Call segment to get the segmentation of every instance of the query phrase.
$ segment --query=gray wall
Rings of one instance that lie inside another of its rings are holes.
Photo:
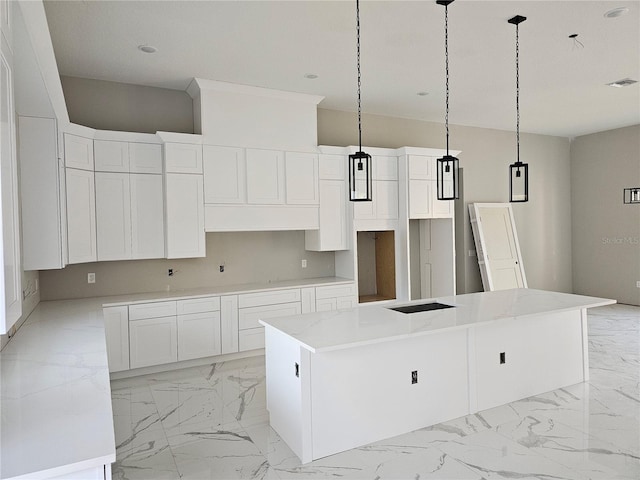
[[[623,188],[640,187],[640,125],[578,137],[571,144],[572,225],[573,235],[573,281],[575,293],[612,298],[621,303],[640,305],[640,289],[635,286],[640,279],[640,205],[623,205]]]
[[[69,115],[71,122],[97,129],[149,133],[156,133],[156,131],[166,131],[184,133],[194,133],[192,99],[185,91],[149,87],[73,77],[61,76],[62,86]]]
[[[529,287],[566,292],[572,292],[571,251],[570,163],[570,144],[567,138],[525,134],[521,134],[521,160],[530,164],[530,202],[522,204],[512,204]],[[461,150],[460,164],[464,171],[464,206],[457,205],[456,212],[465,212],[456,218],[456,237],[463,235],[463,249],[458,248],[457,261],[463,263],[457,267],[458,293],[481,291],[482,287],[477,258],[468,256],[469,250],[475,250],[466,204],[477,202],[508,202],[508,165],[515,160],[515,132],[452,125],[450,129],[451,149]],[[405,146],[445,148],[444,124],[364,114],[363,119],[363,144],[368,146],[394,148]],[[318,138],[320,144],[344,146],[357,144],[357,119],[354,113],[318,109]]]
[[[167,259],[105,262],[71,265],[62,270],[40,271],[41,300],[62,299],[164,291],[213,286],[231,285],[330,276],[334,276],[334,254],[330,252],[309,252],[304,250],[304,231],[284,232],[208,233],[206,237],[207,257],[203,258],[171,260]],[[96,284],[87,284],[87,275],[90,271],[96,273]],[[307,259],[307,268],[301,269],[301,259]],[[225,273],[220,273],[219,264],[225,262]],[[167,272],[169,268],[174,269],[174,275],[170,278]]]

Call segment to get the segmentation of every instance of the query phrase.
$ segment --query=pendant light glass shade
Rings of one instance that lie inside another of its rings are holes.
[[[361,99],[361,79],[360,56],[360,27],[359,0],[356,0],[356,20],[357,42],[357,95],[358,117],[358,131],[359,149],[356,153],[349,155],[349,197],[350,201],[372,201],[372,159],[370,155],[362,151]]]
[[[436,3],[445,7],[445,60],[446,82],[446,112],[445,116],[446,136],[446,155],[437,159],[437,200],[454,200],[459,198],[459,159],[449,154],[449,124],[448,120],[449,114],[449,76],[448,43],[448,6],[455,0],[437,0]]]
[[[519,99],[520,90],[519,85],[519,32],[518,25],[527,19],[524,16],[517,15],[508,20],[507,22],[516,26],[516,112],[517,120],[516,129],[517,151],[517,158],[515,163],[509,165],[509,171],[510,175],[509,182],[509,202],[528,202],[528,182],[529,178],[528,171],[528,164],[524,163],[520,161],[520,145],[519,126],[520,122]]]
[[[372,159],[370,155],[364,152],[360,151],[349,156],[349,181],[350,201],[372,201]]]

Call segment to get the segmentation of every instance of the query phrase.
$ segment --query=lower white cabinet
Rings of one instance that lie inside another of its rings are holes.
[[[175,362],[178,360],[177,325],[176,316],[164,317],[131,321],[129,325],[130,343],[130,368],[138,368]]]
[[[187,360],[217,355],[221,354],[221,338],[220,311],[212,312],[177,315],[178,343],[178,361]]]
[[[358,298],[355,283],[349,284],[316,287],[316,311],[330,311],[356,307],[358,304]]]
[[[129,329],[128,306],[118,306],[116,307],[103,308],[103,314],[105,330],[109,370],[111,372],[116,372],[130,369],[129,356]]]
[[[230,295],[226,296],[222,296],[220,300],[221,322],[221,346],[222,354],[235,353],[239,351],[238,316],[238,295]]]

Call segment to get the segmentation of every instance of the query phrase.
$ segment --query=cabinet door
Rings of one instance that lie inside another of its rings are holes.
[[[184,315],[177,316],[178,328],[178,361],[212,356],[221,354],[220,319],[220,312],[209,312]]]
[[[238,317],[238,295],[222,296],[221,299],[220,305],[221,313],[221,340],[222,354],[239,352],[238,340],[239,342]]]
[[[316,312],[328,311],[332,311],[337,309],[337,303],[336,298],[326,298],[322,299],[318,299],[316,302]]]
[[[301,313],[308,313],[315,312],[316,296],[316,289],[313,287],[309,287],[305,288],[301,288]]]
[[[158,144],[136,143],[129,143],[129,172],[134,173],[162,174],[162,146]]]
[[[377,219],[398,219],[398,181],[376,181],[374,183],[375,195],[374,200]]]
[[[285,200],[285,183],[284,162],[283,153],[279,151],[247,149],[246,154],[247,188],[247,199],[249,204],[283,204]]]
[[[9,48],[13,48],[13,10],[16,5],[16,2],[9,0],[0,0],[0,29],[7,43]]]
[[[59,269],[64,267],[63,252],[66,246],[63,242],[62,231],[66,229],[66,221],[62,215],[61,206],[65,200],[61,195],[61,188],[64,184],[64,170],[60,177],[57,147],[57,128],[55,119],[20,116],[19,121],[19,154],[21,175],[20,182],[22,228],[23,266],[24,270],[36,270]]]
[[[260,306],[245,308],[240,308],[238,313],[239,319],[239,329],[240,331],[248,329],[261,327],[261,325],[257,322],[262,319],[272,318],[300,314],[301,312],[301,303],[299,302],[294,303]]]
[[[358,298],[356,297],[340,297],[336,299],[336,309],[340,310],[342,309],[346,309],[353,308],[358,306]]]
[[[286,199],[286,204],[298,204],[315,205],[319,204],[318,163],[318,156],[315,154],[287,152],[285,156]]]
[[[204,196],[206,204],[239,204],[246,203],[246,173],[244,149],[238,148],[213,146],[205,145],[203,149],[204,179]]]
[[[434,172],[435,159],[433,157],[429,157],[413,155],[409,155],[408,158],[409,178],[413,180],[430,180],[435,179]]]
[[[131,259],[131,206],[129,173],[116,173],[96,172],[95,177],[96,210],[97,252],[97,261],[120,260]]]
[[[373,180],[398,180],[398,161],[397,157],[375,156],[373,158]]]
[[[177,361],[177,331],[176,316],[133,321],[129,323],[130,342],[130,368],[138,368],[169,363]]]
[[[321,154],[319,157],[319,180],[346,180],[347,157],[342,155]]]
[[[177,143],[166,143],[164,147],[165,149],[165,167],[167,173],[180,173],[203,174],[202,153],[202,145],[197,144]]]
[[[68,168],[73,168],[92,171],[94,170],[94,160],[93,139],[87,138],[65,133],[64,138],[65,166]]]
[[[129,144],[126,142],[116,141],[94,140],[94,155],[95,171],[104,172],[110,172],[129,173]]]
[[[432,217],[432,204],[435,193],[433,190],[434,182],[429,180],[409,180],[409,219],[423,219]]]
[[[0,313],[0,333],[6,333],[22,314],[22,301],[20,252],[18,191],[15,126],[14,121],[15,116],[13,88],[12,65],[12,57],[3,37],[0,64],[0,80],[1,86],[0,109],[0,162],[2,222],[2,242],[3,264],[0,270],[0,285],[4,284],[4,290],[0,295],[4,294],[4,303],[0,302],[4,307]]]
[[[246,351],[264,348],[265,346],[265,336],[264,327],[259,327],[261,328],[256,328],[245,330],[239,332],[239,351]]]
[[[347,199],[346,182],[339,180],[320,180],[319,229],[314,231],[305,231],[305,247],[307,250],[322,251],[329,251],[344,250],[348,249],[348,226],[346,208],[347,210]]]
[[[131,207],[131,259],[163,258],[165,253],[164,232],[164,204],[162,176],[153,174],[130,174]]]
[[[120,306],[118,307],[108,307],[103,309],[103,314],[108,358],[109,372],[115,372],[129,370],[129,331],[128,306]]]
[[[205,256],[204,204],[203,191],[203,179],[201,175],[177,174],[165,174],[166,187],[165,191],[166,199],[165,226],[166,230],[166,258],[192,258]]]
[[[95,198],[94,173],[90,171],[66,168],[67,223],[69,258],[69,264],[92,262],[97,261],[96,244],[96,221]]]
[[[433,217],[440,217],[449,218],[453,216],[454,210],[454,201],[450,200],[437,200],[437,186],[436,181],[432,181],[433,198],[432,205],[432,211]],[[448,191],[447,185],[445,182],[445,192]],[[451,184],[449,181],[449,185]]]

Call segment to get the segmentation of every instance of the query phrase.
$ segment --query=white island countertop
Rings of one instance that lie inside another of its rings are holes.
[[[554,312],[561,312],[613,304],[615,300],[531,289],[514,289],[490,292],[482,292],[395,304],[363,306],[345,310],[311,313],[302,315],[260,320],[261,325],[275,328],[289,336],[311,352],[318,353],[406,338],[411,336],[426,335],[447,330],[466,328],[481,324]],[[435,302],[455,306],[452,308],[407,314],[388,309],[396,306],[413,305]]]
[[[36,479],[56,477],[66,478],[75,472],[97,468],[115,461],[116,456],[110,387],[102,309],[103,299],[41,302],[0,354],[0,430],[0,479]]]

